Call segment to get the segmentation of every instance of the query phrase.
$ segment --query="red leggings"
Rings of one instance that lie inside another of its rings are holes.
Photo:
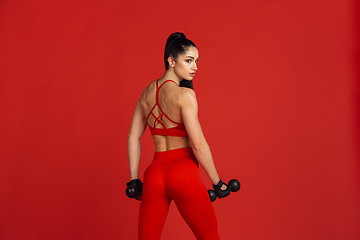
[[[163,152],[155,152],[154,160],[145,171],[144,177],[143,194],[141,202],[139,220],[139,240],[160,240],[162,230],[168,213],[169,205],[173,199],[180,213],[198,240],[219,240],[217,225],[216,216],[205,186],[199,177],[198,163],[191,148],[181,148]]]

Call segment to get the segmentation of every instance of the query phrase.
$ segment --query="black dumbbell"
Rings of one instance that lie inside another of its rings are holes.
[[[138,191],[136,187],[132,186],[128,187],[126,189],[126,195],[130,198],[134,198],[139,201],[141,201],[142,195],[142,191],[140,194]]]
[[[231,192],[237,192],[240,188],[241,186],[239,181],[235,179],[233,179],[228,182],[228,188],[229,188]],[[211,202],[213,202],[217,199],[217,195],[215,191],[211,189],[209,189],[208,192]]]
[[[138,195],[138,191],[136,187],[132,186],[128,187],[126,189],[126,195],[130,198],[134,198]]]
[[[141,200],[143,191],[143,184],[140,179],[134,179],[127,183],[126,184],[127,188],[126,189],[126,195],[130,198],[134,198],[139,201]]]
[[[240,188],[241,187],[240,183],[237,179],[233,179],[228,182],[228,187],[230,187],[230,191],[233,192],[237,192]]]
[[[215,191],[211,189],[209,189],[208,192],[211,202],[213,202],[217,199],[217,195]]]

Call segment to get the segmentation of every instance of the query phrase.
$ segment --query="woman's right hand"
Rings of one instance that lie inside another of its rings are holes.
[[[139,201],[141,200],[143,189],[143,184],[140,179],[134,179],[129,182],[125,184],[128,188],[131,187],[135,187],[137,191],[137,193],[135,197],[134,198]]]

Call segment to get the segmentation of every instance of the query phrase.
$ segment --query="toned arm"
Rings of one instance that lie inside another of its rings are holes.
[[[127,141],[128,151],[128,156],[130,172],[130,176],[131,180],[139,178],[138,174],[141,149],[141,143],[140,139],[144,132],[147,126],[146,119],[142,110],[140,103],[140,101],[139,100],[135,108],[129,132]]]
[[[214,164],[211,152],[207,142],[204,136],[200,123],[198,119],[198,106],[196,98],[194,91],[188,89],[184,89],[180,99],[180,106],[182,118],[188,134],[190,141],[192,145],[193,151],[198,161],[205,171],[213,184],[216,185],[220,180]]]

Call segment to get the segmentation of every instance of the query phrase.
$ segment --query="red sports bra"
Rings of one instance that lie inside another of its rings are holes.
[[[174,136],[177,137],[188,137],[185,127],[183,123],[178,123],[173,121],[164,113],[159,104],[158,99],[159,91],[162,86],[166,83],[168,82],[172,82],[178,85],[175,81],[171,80],[167,80],[159,86],[158,85],[158,79],[156,82],[156,102],[155,104],[147,116],[146,121],[148,121],[149,116],[152,115],[155,119],[154,123],[153,124],[154,128],[149,124],[150,131],[152,135]],[[162,116],[166,117],[168,120],[176,125],[175,127],[167,128],[165,126],[160,120]],[[154,116],[156,115],[152,112],[156,107],[157,105],[161,113],[159,116]],[[160,125],[164,128],[156,128],[155,126],[157,122],[161,124]]]

